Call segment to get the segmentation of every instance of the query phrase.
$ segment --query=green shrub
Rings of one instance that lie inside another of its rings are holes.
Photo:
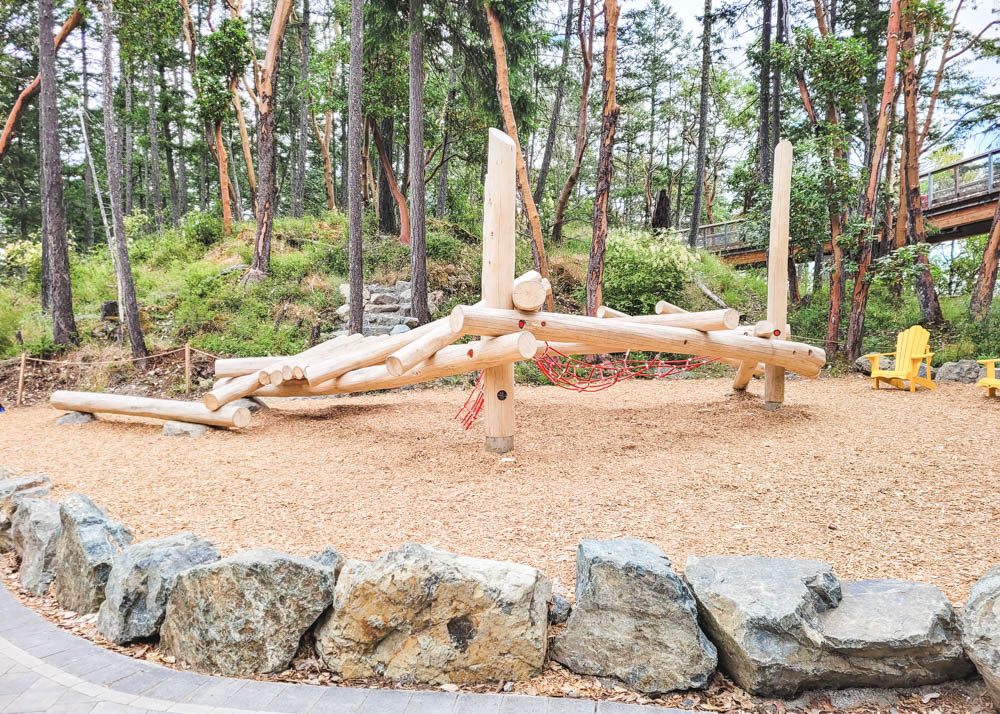
[[[431,232],[426,237],[426,251],[428,259],[446,262],[451,262],[458,258],[463,248],[463,243],[458,239],[448,234],[436,232]]]
[[[221,218],[212,213],[197,211],[192,211],[185,216],[181,227],[182,234],[187,241],[196,243],[207,247],[222,240],[223,234],[223,227]]]
[[[662,238],[643,231],[629,230],[616,230],[609,236],[606,247],[603,289],[604,303],[611,307],[632,314],[648,314],[653,312],[656,303],[661,299],[676,300],[691,272],[695,256],[686,246],[668,238]]]

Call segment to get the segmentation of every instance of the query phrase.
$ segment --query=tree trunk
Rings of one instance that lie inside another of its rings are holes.
[[[361,103],[362,85],[364,0],[351,0],[351,20],[348,106],[349,110],[348,147],[348,184],[347,188],[349,225],[349,272],[350,294],[349,330],[352,334],[363,332],[363,273],[362,204],[361,197],[362,185],[361,138],[363,121]]]
[[[42,208],[45,218],[43,241],[47,248],[48,289],[53,321],[53,339],[56,345],[68,345],[77,343],[77,330],[73,313],[70,272],[61,170],[60,141],[58,130],[57,83],[55,61],[56,51],[53,41],[53,0],[38,0],[39,24],[40,124],[41,130],[40,143],[43,148],[41,172],[41,188]]]
[[[215,123],[214,132],[214,141],[218,172],[223,226],[223,235],[228,236],[232,234],[232,220],[229,185],[227,154],[222,133],[222,121]]]
[[[179,202],[180,213],[182,217],[188,212],[188,187],[187,170],[185,154],[185,122],[183,118],[185,114],[185,97],[183,77],[184,70],[182,66],[174,71],[175,92],[179,98],[181,119],[178,123],[177,151],[177,171]]]
[[[125,84],[125,108],[126,116],[124,117],[125,131],[124,161],[125,175],[125,214],[131,216],[134,211],[134,168],[133,164],[134,142],[134,132],[132,120],[133,104],[133,78],[124,70],[126,69],[119,53],[119,60],[122,79]]]
[[[593,317],[602,303],[602,287],[605,249],[608,232],[608,213],[613,169],[614,149],[614,140],[620,108],[616,100],[616,70],[619,6],[617,0],[605,0],[604,9],[605,22],[602,127],[601,131],[593,216],[593,236],[589,260],[586,285],[586,312]]]
[[[448,154],[450,135],[447,117],[448,108],[454,104],[456,97],[456,70],[453,62],[450,70],[448,91],[445,104],[442,110],[442,143],[441,147],[442,157],[439,167],[438,186],[436,194],[436,207],[435,214],[437,218],[443,219],[447,209],[448,166],[449,162]]]
[[[970,302],[969,313],[974,320],[981,320],[986,316],[992,303],[1000,259],[1000,202],[999,200],[994,215],[988,239],[980,266]]]
[[[551,162],[561,109],[565,91],[565,83],[569,58],[570,36],[572,31],[574,0],[567,0],[567,9],[563,49],[560,68],[560,72],[555,95],[552,115],[549,126],[548,132],[533,198],[536,205],[541,203]]]
[[[85,247],[89,250],[94,247],[94,225],[92,208],[93,204],[94,185],[91,173],[84,169],[84,208],[85,230]],[[89,88],[88,84],[89,74],[87,55],[87,46],[86,25],[81,25],[81,63],[82,85],[82,98],[83,116],[89,120]]]
[[[422,324],[431,321],[428,306],[428,283],[426,253],[425,194],[424,117],[423,0],[409,0],[409,138],[410,204],[412,225],[411,242],[411,314]]]
[[[404,243],[400,225],[396,220],[396,193],[399,189],[392,170],[391,165],[394,148],[394,119],[390,116],[382,119],[379,127],[372,119],[372,130],[376,132],[375,137],[376,145],[380,158],[380,168],[378,176],[378,188],[377,197],[379,209],[379,231],[387,234],[400,233],[400,242]],[[404,209],[400,208],[400,224],[402,221],[402,214]],[[400,191],[400,200],[402,195]]]
[[[293,186],[292,207],[293,217],[301,217],[304,212],[305,190],[305,182],[307,166],[308,128],[310,112],[308,91],[310,46],[311,42],[310,25],[310,9],[309,0],[302,0],[302,12],[300,24],[300,47],[301,55],[298,93],[299,97],[298,131],[299,141],[295,179]]]
[[[322,135],[314,113],[311,118],[315,136],[320,148],[324,169],[324,179],[327,199],[326,201],[327,211],[335,211],[335,192],[333,166],[330,151],[332,131],[332,110],[325,110],[325,125],[324,132]]]
[[[692,215],[688,242],[691,247],[696,246],[701,215],[702,202],[704,190],[708,126],[709,76],[711,56],[711,0],[705,0],[704,7],[702,46],[701,79],[699,109],[698,143],[696,161],[696,174],[693,195]]]
[[[41,84],[40,73],[22,91],[16,99],[0,132],[0,161],[4,157],[15,134],[17,123],[33,97],[39,93]],[[54,51],[58,51],[59,47],[77,26],[83,18],[82,8],[75,8],[63,25],[59,33],[54,39]]]
[[[514,116],[509,87],[509,77],[506,50],[498,17],[487,3],[485,7],[496,65],[497,77],[497,91],[506,131],[515,144],[516,150],[517,182],[526,214],[531,228],[533,261],[536,269],[544,279],[549,277],[548,261],[542,238],[540,218],[532,196],[525,162],[518,137],[517,124]],[[546,309],[553,309],[552,298],[550,294],[546,298]]]
[[[903,139],[905,162],[902,167],[902,182],[905,192],[906,214],[905,227],[907,242],[911,244],[926,243],[926,232],[923,218],[918,164],[919,156],[919,136],[917,130],[917,94],[919,90],[914,65],[914,30],[909,0],[902,0],[900,11],[902,26],[901,46],[906,60],[903,81],[904,116],[905,121]],[[923,266],[916,279],[916,292],[923,321],[931,324],[943,322],[943,316],[931,274],[927,254],[921,253],[916,260]]]
[[[667,189],[660,189],[658,193],[655,208],[652,218],[652,229],[667,229],[671,227],[670,197]]]
[[[277,119],[275,110],[278,73],[280,65],[280,46],[294,0],[277,0],[271,22],[265,59],[261,69],[258,97],[260,104],[258,142],[258,168],[257,217],[254,255],[251,268],[244,279],[246,283],[261,282],[267,275],[269,270],[274,213],[277,207],[276,163],[276,137]]]
[[[256,178],[249,135],[236,82],[234,80],[231,84],[232,102],[237,121],[241,141],[241,145],[250,193],[250,201],[256,218]],[[234,167],[234,177],[236,176]]]
[[[564,218],[569,199],[577,182],[582,166],[586,143],[587,125],[589,105],[588,100],[592,72],[594,28],[595,23],[594,8],[594,0],[586,0],[589,13],[588,33],[585,37],[583,30],[584,0],[580,0],[577,28],[583,65],[581,88],[580,106],[578,117],[576,142],[572,167],[558,199],[551,235],[552,241],[557,244],[561,242]]]
[[[887,38],[886,66],[875,141],[872,149],[866,190],[862,197],[862,218],[865,224],[872,224],[883,158],[885,158],[889,126],[894,115],[896,74],[899,36],[899,0],[892,0],[889,11]],[[852,299],[849,323],[845,341],[845,349],[848,360],[852,362],[862,355],[863,347],[863,334],[870,283],[868,271],[879,247],[873,231],[867,236],[860,236],[861,249]],[[886,180],[890,179],[891,168],[887,161]]]
[[[150,175],[149,187],[150,191],[150,213],[155,228],[158,232],[162,228],[161,217],[162,199],[160,177],[158,117],[154,60],[151,56],[147,62],[148,116],[148,124],[150,159],[149,171]]]
[[[759,79],[759,126],[758,161],[761,184],[766,185],[771,182],[771,159],[772,143],[770,137],[770,60],[772,0],[763,0],[763,14],[761,30],[761,63]]]
[[[121,193],[121,182],[122,134],[116,131],[113,99],[115,94],[112,66],[114,47],[113,27],[114,23],[112,0],[103,0],[102,50],[103,66],[102,93],[106,164],[111,221],[114,243],[116,276],[120,292],[120,302],[133,356],[139,358],[147,357],[148,353],[144,340],[125,233]]]
[[[159,68],[160,114],[163,135],[168,178],[168,187],[171,210],[171,221],[174,228],[178,227],[181,215],[180,210],[180,205],[174,159],[173,139],[170,127],[169,110],[167,103],[167,96],[164,65],[160,64]]]
[[[380,161],[381,172],[380,177],[379,200],[381,204],[382,186],[385,186],[390,198],[389,205],[382,208],[382,215],[393,215],[395,207],[399,207],[400,223],[398,237],[400,244],[408,246],[411,242],[411,229],[409,212],[405,198],[399,188],[393,172],[389,155],[380,132],[374,119],[370,119],[369,123],[373,138]]]

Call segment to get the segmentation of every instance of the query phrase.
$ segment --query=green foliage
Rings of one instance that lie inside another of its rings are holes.
[[[606,248],[603,292],[605,305],[632,314],[651,314],[657,301],[676,299],[690,274],[695,260],[695,255],[684,245],[672,239],[658,236],[643,231],[625,230],[614,230],[609,237]]]
[[[440,261],[453,261],[460,255],[463,249],[464,245],[460,240],[448,234],[439,232],[430,232],[426,237],[426,250],[428,259]]]
[[[242,20],[238,18],[225,18],[217,30],[202,41],[202,53],[194,80],[197,91],[196,103],[199,115],[203,120],[215,124],[220,122],[227,112],[232,98],[229,87],[232,80],[242,75],[254,58],[251,40]]]
[[[192,211],[185,216],[182,225],[182,232],[187,241],[206,246],[216,243],[222,239],[223,229],[221,218],[211,213],[196,211]]]

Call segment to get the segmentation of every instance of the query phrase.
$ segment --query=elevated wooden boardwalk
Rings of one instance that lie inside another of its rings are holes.
[[[988,232],[1000,194],[1000,147],[951,164],[922,173],[920,177],[924,215],[929,228],[928,243],[939,243],[982,234]],[[758,245],[744,240],[739,229],[744,219],[728,221],[704,225],[699,228],[698,246],[721,255],[724,261],[733,265],[763,265],[766,261],[766,250]],[[827,255],[833,250],[829,243],[826,247]]]

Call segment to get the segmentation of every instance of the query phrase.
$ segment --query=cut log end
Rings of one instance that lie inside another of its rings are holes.
[[[545,287],[541,280],[530,280],[520,282],[514,286],[512,296],[513,303],[516,308],[522,310],[532,312],[538,311],[544,306],[547,294]]]
[[[390,355],[386,360],[385,364],[387,370],[390,375],[397,377],[401,376],[405,372],[402,362],[398,356]]]

